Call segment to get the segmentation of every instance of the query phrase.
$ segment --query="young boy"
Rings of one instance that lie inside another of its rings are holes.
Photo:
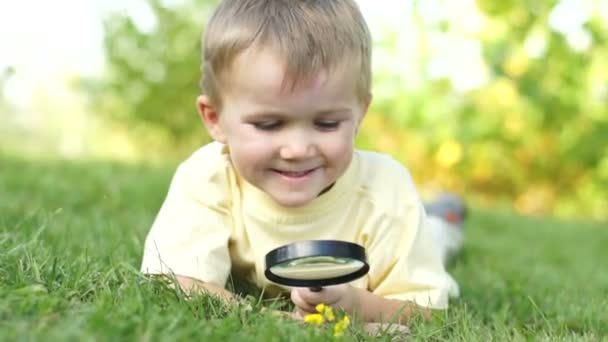
[[[313,313],[318,302],[338,307],[369,322],[387,321],[400,314],[400,321],[405,322],[417,308],[446,309],[449,293],[457,292],[457,286],[444,269],[439,250],[425,224],[426,215],[413,183],[406,169],[388,156],[353,149],[353,141],[371,101],[370,82],[371,39],[367,26],[354,0],[224,0],[211,18],[204,38],[203,93],[196,101],[200,116],[214,141],[200,149],[180,165],[173,179],[166,199],[146,240],[142,269],[143,273],[174,275],[184,289],[208,291],[229,299],[234,297],[224,287],[230,272],[245,276],[268,292],[291,291],[291,298],[300,314]],[[335,239],[358,243],[366,248],[370,268],[369,275],[349,284],[327,287],[317,293],[305,288],[285,289],[270,283],[264,276],[264,256],[270,250],[291,242],[312,239]]]

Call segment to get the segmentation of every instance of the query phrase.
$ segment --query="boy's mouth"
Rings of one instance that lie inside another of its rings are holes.
[[[315,168],[311,169],[302,171],[289,171],[275,169],[271,170],[283,176],[291,178],[299,178],[304,177],[308,175],[317,169]]]

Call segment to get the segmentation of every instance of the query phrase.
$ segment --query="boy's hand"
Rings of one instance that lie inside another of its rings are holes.
[[[350,314],[358,310],[357,305],[358,301],[357,294],[357,289],[348,284],[342,284],[340,285],[325,287],[319,292],[314,292],[307,288],[294,288],[291,292],[291,300],[296,305],[298,313],[303,316],[308,314],[317,312],[315,308],[318,304],[323,303],[332,307],[341,309]]]
[[[412,302],[385,298],[365,290],[357,288],[347,284],[344,284],[335,286],[325,287],[319,292],[314,292],[307,288],[294,288],[291,292],[291,300],[296,306],[296,313],[302,317],[308,314],[317,313],[316,308],[317,304],[323,303],[332,307],[341,309],[351,316],[355,315],[366,322],[390,322],[402,324],[406,324],[415,315],[421,314],[423,318],[427,320],[431,318],[431,309],[419,306]]]

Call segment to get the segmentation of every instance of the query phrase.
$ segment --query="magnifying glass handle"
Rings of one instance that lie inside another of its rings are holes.
[[[312,292],[320,292],[324,289],[321,287],[311,287],[308,289]]]

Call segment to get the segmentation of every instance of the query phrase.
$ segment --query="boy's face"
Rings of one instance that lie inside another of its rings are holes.
[[[343,174],[351,161],[355,135],[369,103],[362,103],[356,95],[357,73],[347,68],[339,68],[332,73],[320,72],[312,81],[299,84],[292,90],[289,83],[283,85],[284,75],[283,61],[267,49],[259,52],[246,51],[235,60],[230,73],[225,79],[222,96],[223,106],[219,113],[207,96],[201,96],[198,100],[198,106],[203,120],[214,139],[228,145],[233,165],[241,177],[266,193],[280,205],[294,207],[305,205],[314,199]]]

